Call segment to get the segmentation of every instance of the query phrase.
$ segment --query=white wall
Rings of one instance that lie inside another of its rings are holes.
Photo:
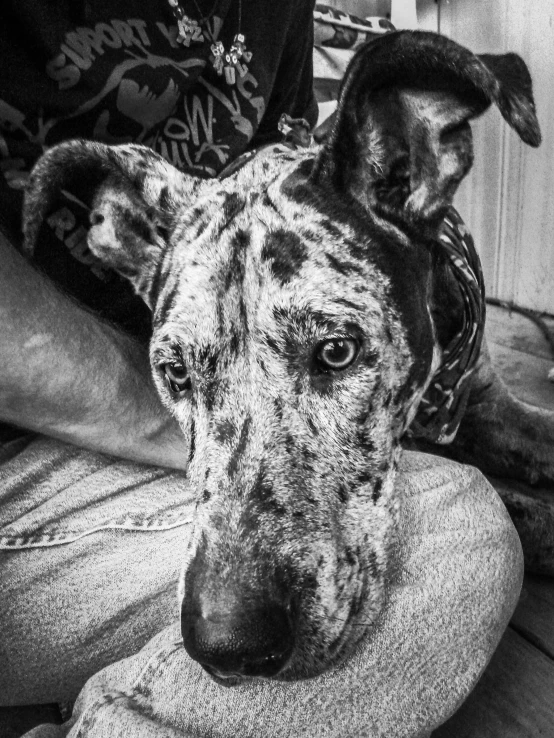
[[[514,50],[525,60],[532,73],[536,102],[543,135],[543,145],[536,150],[523,145],[515,133],[509,129],[496,110],[487,112],[485,116],[473,125],[476,155],[474,169],[458,194],[456,204],[472,230],[482,258],[488,294],[535,309],[554,314],[554,0],[442,0],[437,4],[429,0],[420,0],[420,15],[429,19],[435,11],[439,31],[477,52],[500,53]]]

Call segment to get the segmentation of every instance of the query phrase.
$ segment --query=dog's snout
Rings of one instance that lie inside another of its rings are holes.
[[[235,675],[265,677],[275,676],[282,670],[291,655],[294,643],[294,636],[291,618],[286,608],[278,604],[257,608],[237,606],[231,609],[221,610],[215,608],[205,613],[200,613],[196,608],[189,610],[185,601],[182,609],[181,624],[184,646],[190,656],[204,666],[209,672],[221,675]]]

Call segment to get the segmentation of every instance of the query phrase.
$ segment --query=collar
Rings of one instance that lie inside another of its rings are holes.
[[[471,235],[457,211],[451,206],[444,220],[439,235],[439,241],[442,249],[449,261],[452,272],[460,288],[464,304],[463,324],[460,330],[443,351],[442,361],[419,405],[416,417],[410,427],[410,436],[441,444],[448,444],[454,439],[466,408],[470,387],[470,380],[476,366],[484,333],[485,315],[485,305],[484,282],[480,262]]]
[[[313,142],[310,132],[310,125],[304,118],[294,119],[286,114],[282,114],[278,123],[278,130],[282,137],[281,141],[269,144],[255,149],[249,150],[240,155],[217,175],[217,180],[223,180],[234,174],[243,167],[251,160],[262,152],[282,153],[286,153],[290,154],[291,150],[309,147]]]

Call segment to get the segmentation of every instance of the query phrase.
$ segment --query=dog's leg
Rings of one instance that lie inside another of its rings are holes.
[[[515,398],[494,371],[487,348],[484,343],[474,378],[466,412],[451,450],[453,456],[459,460],[471,463],[493,476],[520,480],[530,485],[539,485],[540,489],[533,489],[523,484],[493,480],[512,517],[521,538],[528,569],[554,574],[554,411],[531,406]]]
[[[484,342],[473,381],[467,409],[459,429],[453,448],[457,456],[464,457],[488,473],[522,480],[531,484],[554,486],[554,412],[530,405],[514,397],[493,369],[487,346]]]

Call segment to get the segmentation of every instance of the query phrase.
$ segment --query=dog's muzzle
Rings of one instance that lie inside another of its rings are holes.
[[[192,658],[197,661],[213,676],[224,678],[229,676],[268,677],[276,676],[288,662],[294,646],[294,637],[292,621],[288,609],[277,603],[267,604],[257,607],[241,603],[239,599],[222,596],[220,605],[211,605],[200,597],[192,598],[186,597],[183,603],[181,617],[181,628],[185,649]]]
[[[277,587],[275,576],[268,573],[264,576],[254,574],[255,567],[236,567],[238,575],[228,571],[224,575],[206,553],[205,546],[201,547],[187,569],[181,612],[181,631],[186,652],[214,677],[224,679],[231,677],[274,677],[285,668],[292,654],[295,641],[295,621],[286,588]]]

